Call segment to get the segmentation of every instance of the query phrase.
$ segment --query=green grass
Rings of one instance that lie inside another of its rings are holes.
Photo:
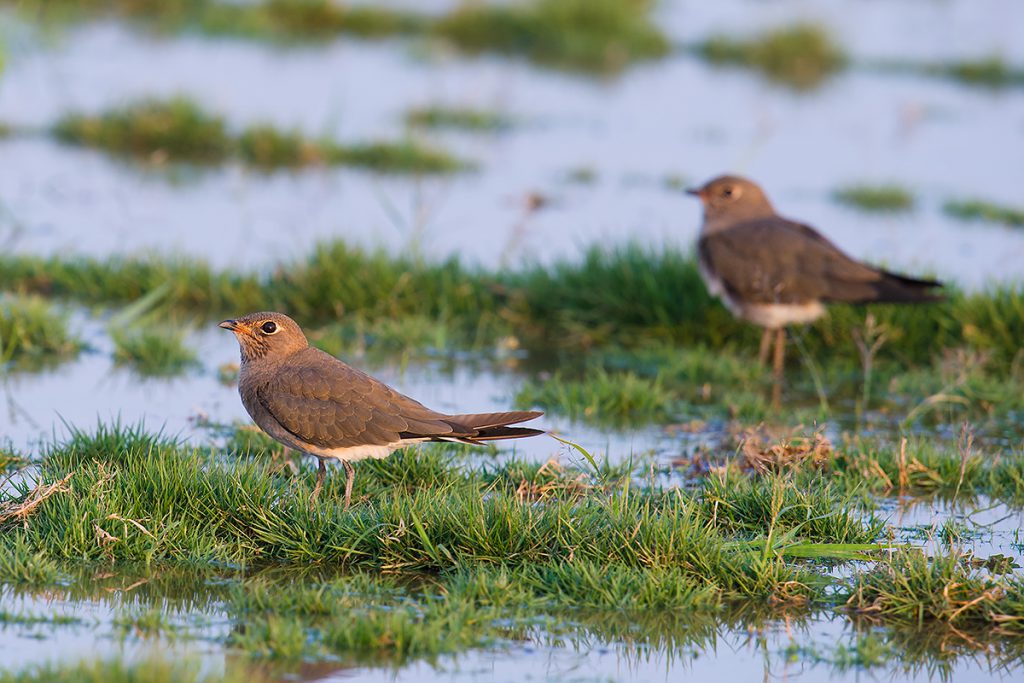
[[[344,165],[360,167],[383,173],[449,173],[467,169],[468,165],[445,152],[410,140],[394,143],[382,142],[343,145],[328,141],[313,142],[297,132],[282,132],[269,125],[258,125],[245,130],[237,140],[238,157],[247,164],[261,169],[292,168],[320,165]]]
[[[391,666],[523,641],[557,646],[576,641],[674,652],[708,648],[723,628],[746,629],[831,615],[872,623],[886,642],[913,639],[929,623],[954,626],[947,634],[1013,650],[1024,613],[1020,577],[1013,573],[993,579],[955,554],[929,559],[918,550],[885,549],[891,530],[873,513],[862,484],[880,476],[864,463],[846,466],[837,458],[813,469],[800,460],[790,469],[759,473],[726,466],[681,488],[651,469],[650,463],[595,467],[468,459],[442,447],[400,451],[387,460],[358,463],[353,507],[343,512],[338,504],[344,478],[333,474],[313,510],[306,504],[314,473],[308,462],[297,474],[267,458],[264,440],[236,433],[228,451],[191,448],[140,428],[101,425],[48,449],[40,466],[41,481],[65,483],[17,522],[0,521],[0,583],[51,584],[49,595],[111,604],[115,636],[193,640],[208,611],[231,626],[214,638],[241,656],[238,667],[269,659],[287,668],[298,662],[342,659],[362,665]],[[871,643],[854,653],[830,652],[836,662],[874,661]],[[34,481],[0,500],[0,510],[28,501]],[[985,457],[967,468],[967,482],[1002,466]],[[958,464],[936,468],[946,482],[961,472]],[[944,650],[934,643],[913,648],[923,658]],[[835,562],[861,559],[836,574]],[[917,461],[937,464],[911,449]],[[810,648],[792,656],[817,657]]]
[[[860,184],[847,186],[837,189],[833,194],[833,198],[839,203],[865,211],[878,212],[898,212],[911,210],[915,203],[915,198],[912,192],[906,188],[895,185],[872,185]]]
[[[492,52],[524,56],[537,63],[567,69],[595,72],[615,72],[635,62],[664,56],[670,48],[668,39],[649,18],[653,3],[648,0],[527,0],[516,4],[492,4],[467,1],[437,23],[433,31],[469,53]]]
[[[233,142],[223,118],[206,113],[194,102],[182,96],[167,100],[147,100],[124,106],[96,116],[66,114],[58,122],[53,131],[57,138],[68,143],[98,148],[117,154],[154,161],[179,160],[206,163],[218,163],[227,159],[232,153]]]
[[[354,6],[328,0],[266,0],[251,5],[237,4],[209,3],[194,19],[193,24],[209,33],[288,42],[333,39],[344,33],[369,38],[421,33],[427,29],[427,19],[419,15],[370,5]]]
[[[971,568],[962,554],[953,549],[944,556],[927,557],[921,550],[897,550],[890,560],[881,563],[872,571],[860,574],[852,581],[847,608],[868,618],[912,624],[940,623],[963,633],[991,629],[1019,636],[1024,635],[1024,583],[1019,576],[992,576]]]
[[[317,246],[309,256],[282,264],[269,275],[232,271],[215,271],[203,262],[181,259],[0,255],[0,287],[63,298],[90,305],[116,305],[131,302],[158,288],[166,288],[165,307],[214,320],[250,311],[271,309],[288,312],[309,330],[338,322],[355,330],[385,330],[385,321],[410,316],[418,322],[396,333],[398,338],[467,340],[484,346],[513,335],[523,347],[550,352],[654,346],[701,347],[732,356],[754,357],[760,331],[735,319],[705,291],[692,257],[680,251],[633,246],[589,250],[582,259],[497,272],[463,266],[457,259],[436,262],[357,249],[336,241]],[[1024,335],[1024,295],[1018,285],[1007,285],[972,294],[948,290],[948,302],[915,306],[875,305],[868,309],[887,338],[876,359],[877,368],[926,368],[941,365],[943,349],[984,355],[988,374],[1009,370],[1019,352],[1019,341]],[[829,315],[804,330],[799,330],[805,350],[830,374],[859,373],[862,361],[853,337],[866,324],[864,307],[830,306]],[[789,356],[797,364],[800,354]]]
[[[203,111],[199,104],[181,96],[168,100],[147,100],[93,116],[66,114],[54,127],[53,133],[63,142],[97,148],[119,155],[159,163],[178,161],[198,163],[222,163],[234,158],[259,169],[294,168],[318,165],[346,165],[366,168],[381,173],[449,173],[467,169],[469,165],[445,152],[408,139],[397,142],[379,142],[340,144],[329,140],[314,141],[295,131],[285,132],[266,124],[252,126],[236,136],[229,131],[223,118]]]
[[[951,78],[960,82],[969,84],[995,88],[1024,85],[1024,69],[1007,64],[1003,59],[996,56],[970,61],[963,61],[938,65],[928,65],[923,68],[925,73]]]
[[[678,397],[664,387],[660,377],[648,378],[629,373],[610,373],[599,367],[586,374],[584,379],[575,381],[557,374],[541,381],[527,381],[518,391],[514,402],[522,408],[536,407],[566,415],[574,419],[607,422],[624,426],[645,422],[669,420],[681,414]]]
[[[504,115],[494,111],[462,107],[431,106],[410,109],[405,116],[405,120],[408,125],[429,128],[449,128],[473,131],[489,132],[507,129],[511,127],[512,121]]]
[[[1012,88],[1024,85],[1024,68],[1007,63],[1001,56],[994,55],[975,59],[946,62],[918,62],[902,60],[885,60],[871,63],[866,66],[882,72],[927,76],[953,80],[966,85],[993,89]]]
[[[327,153],[323,145],[311,142],[298,132],[283,132],[268,124],[264,124],[251,127],[242,132],[237,141],[239,157],[247,164],[260,168],[269,169],[290,167],[295,168],[325,164]]]
[[[816,87],[847,64],[848,59],[842,49],[823,28],[810,24],[799,24],[773,30],[758,37],[742,40],[724,36],[714,36],[697,45],[695,49],[700,56],[714,64],[735,65],[756,69],[772,80],[800,89],[808,89]]]
[[[621,482],[570,468],[532,488],[521,464],[473,466],[450,458],[444,449],[409,451],[357,468],[352,509],[344,513],[337,504],[345,478],[331,475],[315,509],[306,505],[313,478],[309,468],[294,482],[261,457],[226,463],[214,454],[190,449],[143,430],[113,426],[78,434],[46,455],[41,472],[42,482],[69,480],[35,509],[26,525],[5,525],[0,544],[9,557],[24,558],[40,551],[52,559],[194,566],[264,562],[348,567],[352,569],[442,571],[500,563],[511,568],[544,563],[571,556],[579,561],[632,568],[678,567],[695,580],[731,595],[770,595],[778,578],[793,579],[796,568],[787,568],[773,551],[769,562],[762,552],[729,550],[733,531],[741,530],[744,543],[762,536],[764,528],[790,532],[803,541],[870,542],[878,533],[877,524],[846,508],[829,486],[806,491],[778,487],[768,479],[717,486],[714,496],[730,500],[730,509],[702,504],[698,494],[666,489],[623,491]],[[30,495],[31,483],[25,483],[7,504],[16,505]]]
[[[70,331],[67,317],[56,310],[49,302],[35,296],[0,295],[0,366],[10,362],[16,367],[36,367],[73,358],[84,348],[84,344]]]
[[[116,364],[129,366],[142,376],[165,377],[178,375],[200,366],[197,353],[186,345],[184,333],[178,329],[167,326],[140,325],[142,326],[118,327],[111,330],[111,338],[115,345],[113,357]]]
[[[398,143],[380,142],[340,145],[330,150],[329,161],[337,164],[361,167],[383,173],[389,172],[400,173],[451,173],[471,168],[471,164],[460,160],[441,150],[425,146],[408,139]]]
[[[99,17],[120,18],[149,29],[165,32],[198,31],[213,35],[228,35],[253,39],[289,43],[332,39],[344,34],[373,38],[408,33],[421,33],[428,29],[427,19],[417,14],[369,6],[354,6],[327,0],[268,0],[242,4],[217,2],[212,0],[173,0],[166,2],[153,2],[146,0],[88,0],[81,2],[74,0],[8,0],[3,4],[12,4],[33,19],[54,22],[81,21]]]
[[[967,199],[965,200],[950,200],[943,205],[943,210],[945,214],[957,219],[967,221],[978,220],[1003,224],[1012,227],[1024,227],[1024,209],[1004,206],[983,200],[975,199]]]
[[[635,62],[664,56],[671,49],[668,39],[649,18],[654,4],[651,0],[528,0],[511,4],[465,1],[446,14],[434,17],[419,13],[325,0],[266,0],[254,3],[225,3],[208,0],[182,0],[166,3],[125,0],[77,3],[72,0],[8,2],[35,19],[73,21],[96,17],[118,17],[151,29],[166,32],[193,31],[289,44],[333,39],[344,34],[373,38],[401,35],[442,38],[469,52],[494,52],[525,57],[538,64],[593,73],[616,72]]]

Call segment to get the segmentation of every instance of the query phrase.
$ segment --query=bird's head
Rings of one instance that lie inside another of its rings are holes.
[[[259,312],[220,322],[219,327],[232,331],[239,343],[243,362],[250,361],[266,357],[283,358],[308,347],[308,341],[298,324],[286,315],[274,312]]]
[[[774,209],[761,188],[756,183],[738,176],[724,175],[715,178],[700,187],[687,189],[687,193],[698,197],[703,204],[705,220],[710,223],[722,221],[732,223],[774,215]]]

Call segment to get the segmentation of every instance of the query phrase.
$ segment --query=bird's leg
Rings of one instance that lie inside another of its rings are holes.
[[[313,506],[323,486],[326,475],[326,464],[324,459],[318,458],[319,463],[316,481],[310,500],[311,507]]]
[[[354,480],[354,468],[351,463],[345,460],[341,460],[346,472],[346,481],[345,498],[344,511],[348,509],[350,505],[351,494]]]
[[[775,410],[781,409],[781,399],[784,370],[786,335],[785,328],[781,327],[776,330],[773,372],[774,378],[772,403]]]
[[[767,363],[772,341],[772,330],[768,328],[764,328],[760,343],[758,359],[759,367],[764,367]]]

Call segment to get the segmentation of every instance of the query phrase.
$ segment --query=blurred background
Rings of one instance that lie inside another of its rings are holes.
[[[153,255],[203,259],[215,268],[267,273],[305,257],[326,239],[434,261],[456,255],[466,265],[502,270],[577,259],[594,244],[690,250],[700,222],[699,207],[681,189],[724,172],[742,173],[762,183],[782,214],[807,221],[855,256],[917,274],[934,274],[968,291],[1018,279],[1024,269],[1024,41],[1024,4],[1014,0],[661,0],[536,1],[493,5],[445,1],[336,3],[319,0],[26,1],[0,1],[0,244],[6,256]],[[229,422],[244,417],[231,384],[218,381],[218,369],[236,359],[235,342],[204,322],[187,328],[199,363],[184,375],[154,380],[117,365],[108,316],[71,308],[72,325],[91,350],[59,368],[5,375],[4,436],[21,449],[63,427],[118,416],[188,434],[197,421]],[[377,369],[383,378],[439,408],[480,409],[509,404],[517,380],[501,372],[448,362],[388,363]],[[626,438],[629,448],[649,445],[649,435]]]

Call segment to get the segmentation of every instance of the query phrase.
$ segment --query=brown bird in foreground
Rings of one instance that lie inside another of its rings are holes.
[[[776,380],[773,400],[778,406],[784,361],[785,327],[796,323],[810,323],[825,314],[825,304],[831,302],[861,304],[873,302],[910,303],[939,301],[944,297],[933,290],[943,285],[937,281],[906,277],[853,260],[811,227],[779,216],[759,186],[744,178],[728,175],[715,178],[701,187],[686,190],[701,199],[704,210],[704,221],[697,244],[700,273],[710,293],[719,297],[734,315],[764,328],[758,357],[762,365],[766,362],[774,332],[775,338],[774,371]]]
[[[340,459],[346,471],[345,509],[349,508],[354,474],[352,461],[368,458],[384,458],[395,450],[418,442],[443,441],[479,445],[486,441],[533,436],[545,433],[537,429],[507,426],[540,417],[541,411],[516,411],[481,414],[451,415],[436,412],[309,344],[299,325],[282,313],[262,312],[219,323],[220,327],[233,331],[241,348],[239,387],[242,403],[256,424],[278,442],[319,459],[317,479],[310,503],[314,502],[324,483],[327,459]]]

